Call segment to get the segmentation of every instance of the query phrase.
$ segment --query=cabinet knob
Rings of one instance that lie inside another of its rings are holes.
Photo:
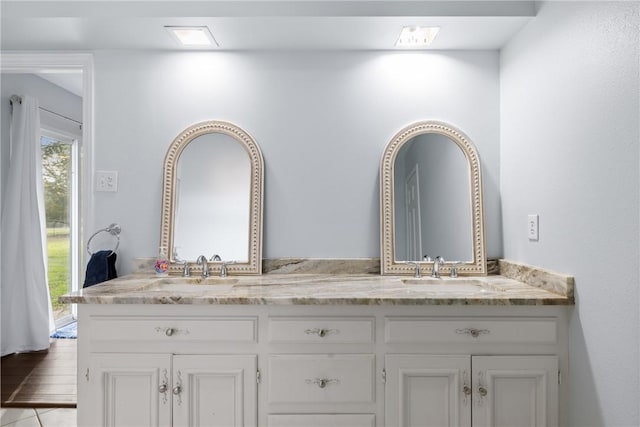
[[[463,391],[462,389],[464,395],[467,396],[471,395],[472,391],[471,387],[469,385],[465,384],[463,387]]]
[[[176,385],[173,387],[172,392],[175,397],[176,395],[177,401],[177,406],[181,406],[182,402],[182,398],[181,394],[182,390],[182,383],[181,372],[179,369],[176,373],[176,378],[174,382]]]
[[[303,332],[308,335],[316,335],[322,338],[323,338],[330,334],[331,333],[338,333],[339,331],[335,329],[319,328],[315,328],[313,329],[307,329]]]
[[[332,383],[337,384],[341,382],[337,379],[329,379],[325,378],[321,379],[320,378],[316,378],[314,379],[307,379],[305,382],[308,384],[314,384],[318,386],[319,388],[323,389],[328,385]]]
[[[167,373],[168,375],[167,369],[163,369],[163,378],[164,376],[163,382],[158,388],[159,393],[162,394],[162,400],[165,405],[167,402],[168,381],[168,378]]]
[[[157,333],[163,334],[168,337],[170,337],[178,335],[189,335],[190,331],[189,330],[185,328],[181,329],[170,327],[169,327],[158,326],[154,328]]]
[[[476,338],[483,334],[490,334],[490,331],[486,329],[465,328],[464,328],[462,329],[456,329],[456,333],[469,335],[474,338]]]
[[[478,392],[481,397],[485,397],[488,393],[487,389],[485,387],[481,386],[478,387]]]

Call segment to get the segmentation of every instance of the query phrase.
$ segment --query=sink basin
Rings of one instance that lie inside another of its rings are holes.
[[[422,278],[412,278],[402,279],[402,283],[410,285],[438,285],[457,286],[464,285],[483,286],[484,282],[480,280],[468,278],[440,278],[440,279],[428,277]]]
[[[207,285],[232,285],[238,283],[238,278],[222,277],[206,277],[208,278],[200,277],[168,277],[159,279],[156,283],[166,285],[200,285],[198,286]]]
[[[159,292],[201,293],[206,292],[223,292],[231,290],[238,281],[238,278],[230,278],[210,277],[206,278],[198,277],[171,277],[160,279],[147,286],[143,287],[140,291]]]
[[[216,292],[216,293],[229,291],[235,286],[231,284],[227,285],[202,285],[180,284],[169,284],[157,283],[141,289],[141,291],[148,292],[163,292],[186,293],[195,293]]]
[[[490,292],[485,285],[485,283],[479,280],[466,278],[443,278],[439,279],[433,278],[413,278],[409,279],[400,279],[406,285],[419,286],[423,286],[422,290],[425,290],[436,293],[458,293],[462,292],[467,293],[485,293]]]

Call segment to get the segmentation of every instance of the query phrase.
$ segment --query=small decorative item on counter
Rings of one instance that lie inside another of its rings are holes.
[[[168,276],[169,261],[166,254],[166,247],[160,247],[155,263],[154,268],[157,276]]]

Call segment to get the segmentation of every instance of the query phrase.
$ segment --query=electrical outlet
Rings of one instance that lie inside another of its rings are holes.
[[[117,192],[118,182],[118,171],[96,171],[96,191],[101,192]]]
[[[540,240],[539,239],[539,216],[536,214],[532,214],[528,215],[528,236],[529,240],[536,241]]]

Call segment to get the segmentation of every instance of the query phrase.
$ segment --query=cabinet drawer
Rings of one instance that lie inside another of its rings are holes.
[[[454,318],[432,318],[390,317],[385,319],[385,342],[395,344],[456,343],[463,343],[478,342],[495,344],[508,343],[553,344],[557,343],[557,326],[555,318],[538,318],[534,319],[524,318]]]
[[[374,343],[374,318],[347,318],[325,317],[271,317],[269,321],[269,342],[274,343]]]
[[[372,414],[307,414],[303,415],[295,414],[277,414],[268,416],[268,427],[375,427],[375,416]]]
[[[183,341],[196,342],[221,342],[252,343],[257,341],[257,317],[199,317],[143,316],[145,317],[127,316],[118,317],[112,316],[93,316],[88,338],[94,341],[152,341],[165,340],[169,342],[179,342]]]
[[[374,355],[364,354],[338,355],[270,355],[269,360],[268,401],[272,404],[288,403],[293,404],[312,403],[331,404],[333,408],[340,404],[373,403],[375,399],[374,384],[374,374],[375,360]]]

